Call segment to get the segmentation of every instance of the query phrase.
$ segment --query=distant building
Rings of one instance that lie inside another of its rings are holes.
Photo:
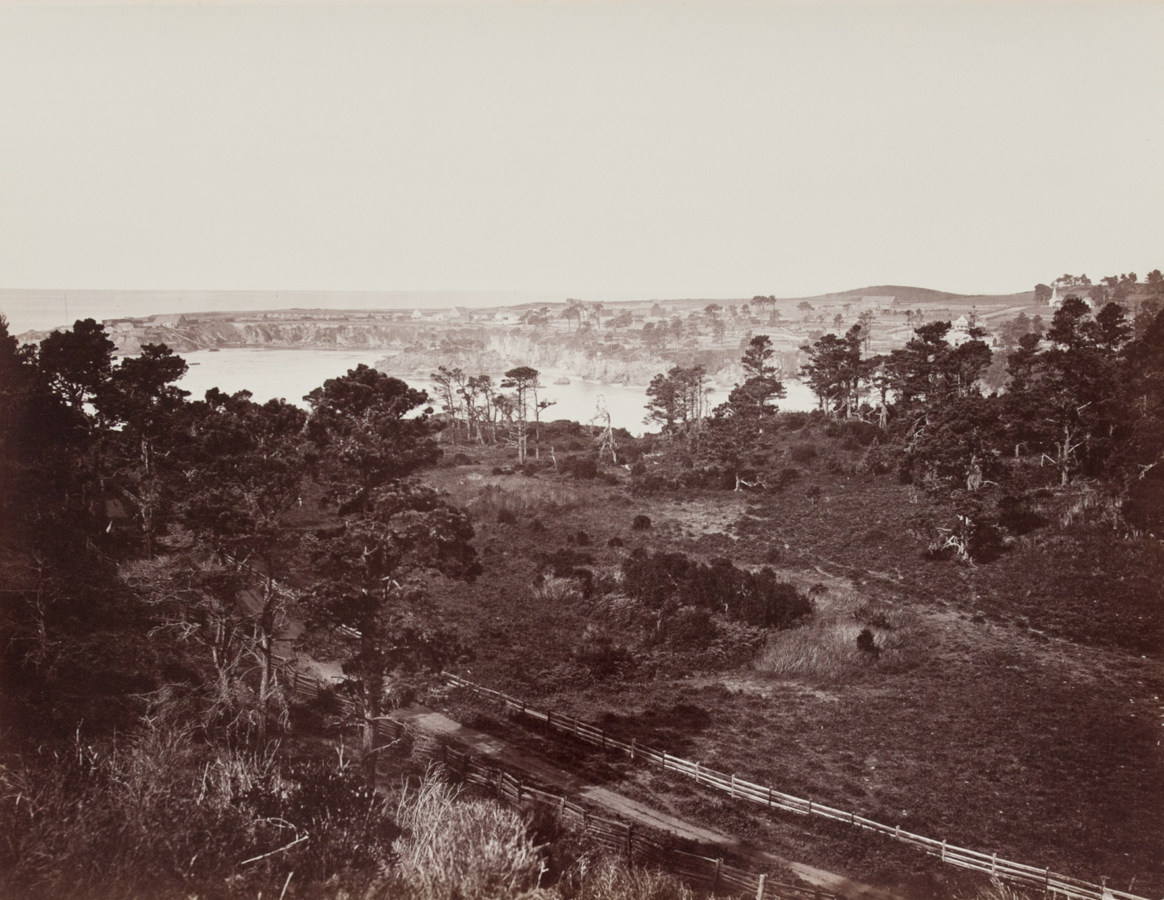
[[[984,331],[979,324],[963,314],[959,316],[951,322],[950,332],[947,335],[947,342],[953,346],[958,346],[972,339],[970,332],[976,325],[980,330],[980,334]],[[981,336],[977,339],[981,340],[985,338]]]
[[[181,314],[161,314],[153,316],[149,321],[151,325],[158,326],[178,326],[184,324],[184,316]]]

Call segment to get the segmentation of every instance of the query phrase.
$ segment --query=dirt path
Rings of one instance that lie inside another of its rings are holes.
[[[632,822],[706,845],[721,848],[724,852],[750,861],[757,871],[764,871],[774,865],[786,867],[810,884],[851,900],[896,900],[896,895],[825,870],[788,860],[744,844],[736,839],[671,816],[608,789],[588,784],[570,772],[492,736],[466,727],[442,714],[420,706],[394,712],[392,718],[432,735],[451,739],[477,755],[494,760],[508,769],[520,770],[547,788],[552,788]]]

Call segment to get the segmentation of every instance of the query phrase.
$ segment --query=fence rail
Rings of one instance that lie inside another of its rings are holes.
[[[657,866],[713,892],[738,894],[763,900],[839,900],[836,895],[825,891],[782,882],[732,866],[719,858],[711,858],[677,849],[632,824],[594,815],[584,807],[561,796],[525,783],[519,778],[470,754],[445,745],[438,756],[447,767],[465,781],[491,790],[498,799],[515,806],[534,804],[556,812],[560,819],[580,825],[588,836],[614,853],[621,854],[628,863],[645,863]]]
[[[522,700],[448,673],[449,683],[501,703],[505,709],[591,744],[626,754],[633,760],[685,775],[698,783],[729,794],[733,797],[774,809],[829,819],[883,835],[915,847],[951,865],[988,874],[1002,881],[1043,891],[1044,895],[1069,900],[1148,900],[1141,896],[1073,878],[1041,868],[1026,865],[922,836],[808,799],[801,798],[741,779],[734,774],[723,773],[667,753],[616,738],[601,728],[566,714],[535,709]]]
[[[723,861],[680,850],[655,838],[644,830],[631,824],[594,815],[585,807],[561,795],[546,791],[517,777],[498,766],[485,763],[468,752],[444,744],[429,748],[424,754],[441,762],[465,782],[490,789],[498,799],[513,805],[536,804],[556,812],[560,819],[580,826],[587,835],[608,849],[624,855],[628,863],[640,862],[656,866],[713,892],[745,895],[761,900],[841,900],[836,895],[826,891],[789,884],[731,866]],[[320,679],[296,670],[290,680],[291,691],[298,701],[310,701],[320,696],[325,687]],[[394,740],[409,732],[405,726],[389,717],[376,718],[376,734],[382,740]],[[336,696],[344,711],[352,711],[356,705],[350,698]]]

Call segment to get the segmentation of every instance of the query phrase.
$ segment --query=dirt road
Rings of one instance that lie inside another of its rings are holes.
[[[748,860],[758,873],[774,866],[786,867],[810,884],[851,900],[898,900],[894,894],[815,867],[792,861],[746,845],[736,839],[671,816],[608,789],[588,784],[570,772],[494,737],[466,727],[442,714],[421,706],[393,712],[393,719],[431,735],[451,739],[480,757],[492,759],[508,770],[519,770],[540,784],[614,814],[622,819],[722,850],[738,858]]]

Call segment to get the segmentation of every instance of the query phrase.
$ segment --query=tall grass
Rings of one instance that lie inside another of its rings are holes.
[[[34,897],[75,896],[120,897],[173,895],[236,871],[249,850],[279,846],[285,828],[255,815],[240,800],[249,791],[276,778],[271,755],[244,755],[224,749],[208,753],[191,738],[191,731],[176,727],[145,728],[116,743],[88,744],[79,734],[70,753],[46,757],[9,759],[0,768],[0,798],[5,830],[0,895]]]
[[[851,587],[835,586],[818,593],[814,598],[815,612],[811,622],[797,628],[772,632],[753,664],[754,670],[773,677],[836,684],[851,682],[871,672],[903,671],[918,663],[923,643],[918,617],[910,611],[883,603],[870,603]],[[867,628],[873,635],[873,653],[859,649],[856,638]]]
[[[560,885],[560,895],[575,900],[692,900],[699,895],[673,875],[653,869],[642,867],[627,868],[620,860],[611,859],[608,854],[583,855],[564,873]]]
[[[365,879],[391,858],[391,843],[398,833],[384,801],[364,785],[353,767],[329,758],[286,761],[273,752],[241,752],[208,744],[173,718],[159,717],[114,740],[91,744],[78,734],[71,751],[8,757],[0,766],[0,897],[168,898],[254,896],[294,872],[298,885],[351,884]]]
[[[398,877],[405,885],[410,896],[427,900],[488,900],[492,898],[528,898],[551,895],[539,891],[539,882],[544,869],[539,848],[535,847],[519,814],[491,800],[461,798],[459,790],[441,777],[438,770],[432,770],[416,789],[403,793],[395,817],[404,834],[393,845],[398,858]]]
[[[532,590],[532,597],[542,603],[561,604],[579,602],[582,598],[582,593],[575,578],[559,577],[547,574],[542,579]]]
[[[568,486],[544,483],[534,479],[509,479],[506,484],[485,484],[464,491],[453,490],[453,499],[469,511],[471,516],[478,521],[496,521],[504,523],[525,523],[541,517],[550,517],[579,507],[583,502],[583,497],[578,490]]]
[[[979,888],[975,893],[960,895],[957,900],[1032,900],[1031,895],[1005,883],[993,877],[989,886]]]

